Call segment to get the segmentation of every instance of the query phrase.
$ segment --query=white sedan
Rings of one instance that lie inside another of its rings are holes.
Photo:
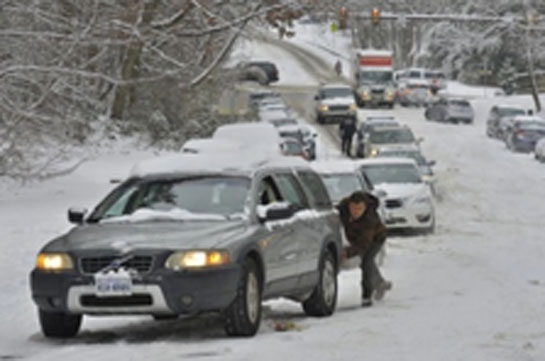
[[[433,198],[429,185],[423,181],[416,163],[413,159],[397,158],[377,158],[358,161],[359,168],[369,179],[377,189],[383,190],[387,195],[385,201],[386,212],[385,217],[385,223],[388,229],[412,229],[433,232],[435,228],[435,210]]]

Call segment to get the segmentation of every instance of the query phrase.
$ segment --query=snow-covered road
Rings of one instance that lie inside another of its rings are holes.
[[[108,179],[125,175],[134,161],[151,156],[152,152],[133,152],[101,157],[86,163],[73,174],[37,184],[5,188],[0,197],[0,226],[3,251],[0,255],[1,298],[0,303],[0,359],[57,360],[61,359],[142,360],[202,359],[213,360],[344,360],[348,359],[418,361],[545,360],[545,246],[543,231],[545,168],[528,155],[510,153],[501,144],[484,136],[485,115],[494,99],[478,98],[472,101],[478,112],[473,126],[456,126],[425,122],[422,110],[397,108],[392,112],[425,139],[422,147],[429,158],[437,161],[440,200],[437,204],[438,227],[436,234],[419,237],[395,237],[390,239],[383,273],[394,282],[394,288],[383,301],[368,309],[359,308],[359,271],[355,270],[343,272],[340,277],[339,308],[332,317],[319,319],[305,318],[298,304],[283,300],[268,302],[262,327],[258,335],[251,339],[231,339],[224,336],[220,325],[214,317],[158,322],[146,317],[86,318],[80,335],[72,341],[48,341],[41,335],[34,306],[30,298],[28,278],[36,254],[43,242],[67,230],[66,209],[73,205],[91,206],[113,186]],[[272,320],[292,320],[298,326],[297,330],[281,333],[273,331]]]

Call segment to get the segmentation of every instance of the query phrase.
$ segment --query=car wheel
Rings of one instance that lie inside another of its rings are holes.
[[[429,110],[426,110],[424,114],[426,120],[430,120],[430,117]]]
[[[256,262],[252,258],[247,258],[243,265],[241,278],[239,282],[235,299],[231,305],[224,311],[224,318],[225,332],[231,336],[252,336],[256,334],[260,326],[262,306],[261,303],[262,291],[262,287],[260,275]]]
[[[67,338],[74,337],[78,332],[80,328],[82,319],[82,315],[73,315],[60,312],[50,312],[39,309],[39,318],[42,331],[46,337],[55,338]]]
[[[324,252],[320,261],[319,280],[310,297],[302,303],[303,309],[306,314],[310,316],[319,316],[317,317],[330,316],[334,311],[336,306],[338,289],[337,278],[337,266],[332,252],[327,248]]]

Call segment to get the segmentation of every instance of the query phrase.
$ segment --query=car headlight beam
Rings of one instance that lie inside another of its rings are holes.
[[[186,251],[176,252],[170,255],[165,263],[165,267],[172,270],[193,269],[221,266],[230,263],[229,254],[224,251],[203,251],[197,250],[195,251]]]
[[[41,270],[48,271],[60,271],[73,269],[74,267],[73,261],[69,255],[65,253],[40,253],[37,258],[36,263],[36,268]]]

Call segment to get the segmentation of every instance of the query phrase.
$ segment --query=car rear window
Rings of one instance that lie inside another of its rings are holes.
[[[450,103],[449,104],[454,106],[463,107],[470,107],[470,103],[468,101],[462,100],[452,100],[448,102]]]

